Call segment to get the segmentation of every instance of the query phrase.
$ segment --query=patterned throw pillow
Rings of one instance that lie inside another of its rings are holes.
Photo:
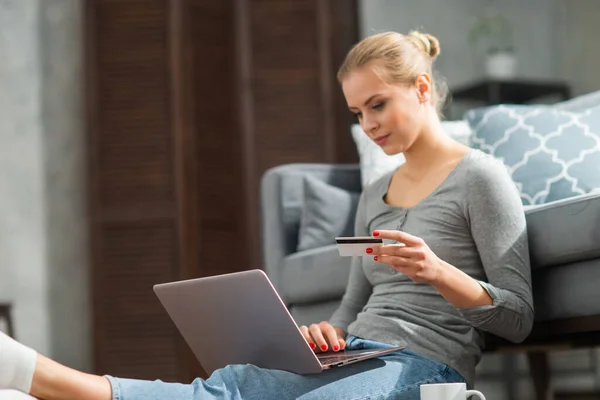
[[[540,204],[600,190],[600,105],[578,113],[569,112],[551,107],[533,106],[501,105],[471,110],[466,113],[466,118],[472,128],[471,147],[481,150],[502,160],[506,166],[518,188],[524,205]]]

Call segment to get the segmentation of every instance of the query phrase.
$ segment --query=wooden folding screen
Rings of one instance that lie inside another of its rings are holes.
[[[356,1],[320,0],[87,0],[86,19],[90,207],[93,262],[95,372],[145,379],[186,380],[203,373],[153,294],[152,286],[157,283],[261,267],[259,188],[260,177],[268,167],[291,162],[355,162],[357,158],[349,132],[351,120],[335,78],[335,71],[347,50],[358,39]]]

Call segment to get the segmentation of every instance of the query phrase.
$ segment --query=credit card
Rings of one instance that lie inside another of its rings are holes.
[[[383,245],[383,239],[379,238],[365,236],[363,237],[337,237],[335,238],[337,246],[340,256],[372,256],[366,252],[366,248],[371,248]]]

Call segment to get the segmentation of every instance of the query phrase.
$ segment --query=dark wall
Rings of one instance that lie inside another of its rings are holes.
[[[260,178],[267,168],[291,162],[357,162],[357,157],[348,128],[352,122],[334,75],[347,50],[358,38],[356,1],[326,0],[88,0],[86,13],[88,122],[93,259],[95,342],[95,372],[146,379],[185,380],[203,373],[152,292],[153,284],[261,267],[259,190]]]

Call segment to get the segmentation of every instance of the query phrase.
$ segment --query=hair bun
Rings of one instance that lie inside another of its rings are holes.
[[[413,41],[420,49],[433,58],[437,57],[440,53],[440,44],[438,39],[432,35],[426,33],[422,33],[418,31],[411,31],[408,36],[413,39]]]

